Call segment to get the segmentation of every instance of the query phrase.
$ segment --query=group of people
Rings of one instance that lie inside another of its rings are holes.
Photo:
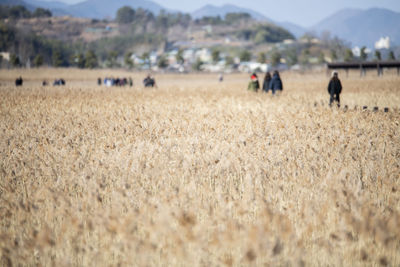
[[[146,87],[156,87],[156,83],[154,78],[149,75],[147,75],[145,79],[143,81],[143,85]]]
[[[268,93],[271,89],[273,96],[278,91],[283,91],[283,84],[278,71],[274,71],[272,77],[271,76],[270,72],[266,72],[263,83],[262,88],[262,92]],[[342,85],[340,80],[338,77],[338,72],[334,71],[328,85],[328,92],[330,95],[330,99],[329,104],[331,107],[334,102],[337,102],[337,106],[340,107],[340,94],[342,91]],[[250,77],[250,81],[248,85],[248,90],[256,92],[260,89],[260,84],[256,73],[252,73]]]
[[[62,86],[66,85],[66,83],[64,79],[62,78],[58,78],[60,79],[55,79],[53,82],[53,86]],[[47,86],[48,84],[47,80],[43,80],[42,82],[42,86]]]
[[[283,91],[283,84],[278,71],[276,69],[271,76],[271,72],[266,72],[263,82],[262,87],[262,92],[268,93],[270,89],[274,95],[278,92]],[[338,77],[338,72],[334,71],[328,85],[328,91],[330,98],[329,104],[331,107],[334,102],[337,102],[337,106],[340,107],[340,95],[342,91],[342,85],[340,80]],[[128,85],[132,87],[133,86],[133,82],[132,78],[110,78],[106,77],[104,80],[104,85],[109,86],[123,86]],[[258,77],[256,73],[252,73],[250,77],[250,81],[248,85],[248,90],[255,92],[259,92],[257,91],[260,90],[260,83]],[[143,81],[143,85],[146,87],[155,87],[156,85],[155,79],[148,74]],[[53,81],[53,86],[65,85],[66,83],[64,79],[60,78]],[[15,80],[15,86],[22,86],[23,80],[21,76]],[[102,84],[101,78],[98,78],[98,85]],[[47,85],[47,81],[43,81],[41,85],[45,86]],[[222,74],[219,78],[221,82],[223,79]]]
[[[266,93],[268,93],[270,89],[271,90],[273,95],[278,91],[282,91],[283,89],[283,84],[278,71],[274,71],[272,77],[270,72],[266,72],[263,83],[262,87],[262,91]],[[248,85],[248,90],[250,90],[257,93],[260,88],[260,85],[257,74],[253,73],[250,77],[251,80]]]
[[[130,88],[131,87],[133,86],[133,82],[132,78],[119,78],[107,77],[105,78],[104,79],[104,85],[108,87],[115,86],[125,86],[129,84]],[[100,78],[98,78],[98,85],[102,85],[102,79]]]
[[[62,86],[60,85],[64,86],[66,83],[64,79],[62,78],[58,79],[55,79],[53,83],[53,86]]]
[[[102,81],[101,77],[97,79],[97,83],[99,86],[103,84],[108,87],[115,86],[124,86],[129,85],[131,88],[133,85],[133,81],[131,77],[127,78],[119,78],[107,77]],[[149,75],[151,74],[147,75],[143,81],[144,88],[145,87],[156,87],[156,82],[154,78]]]

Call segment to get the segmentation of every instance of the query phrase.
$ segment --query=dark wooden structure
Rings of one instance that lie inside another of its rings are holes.
[[[378,73],[378,77],[383,75],[383,69],[386,68],[397,68],[397,75],[400,75],[400,61],[381,61],[367,62],[363,61],[365,62],[343,62],[329,63],[327,64],[328,70],[343,69],[345,70],[348,75],[349,68],[350,69],[359,69],[360,71],[360,76],[365,76],[366,74],[366,70],[369,69],[376,69]]]

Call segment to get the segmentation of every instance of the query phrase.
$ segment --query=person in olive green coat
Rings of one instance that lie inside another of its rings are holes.
[[[250,76],[251,80],[248,85],[248,90],[250,90],[254,92],[258,92],[258,91],[260,87],[257,75],[254,73]]]

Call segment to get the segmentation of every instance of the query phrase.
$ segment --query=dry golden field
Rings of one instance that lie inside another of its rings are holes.
[[[349,105],[349,111],[327,108],[328,97],[326,89],[329,78],[325,73],[301,74],[282,73],[285,91],[278,97],[247,91],[248,75],[238,74],[226,75],[224,83],[218,83],[216,74],[156,75],[158,89],[143,89],[140,82],[145,74],[103,70],[97,71],[38,69],[40,70],[0,71],[0,266],[302,266],[400,266],[400,111],[400,78],[392,73],[379,79],[374,72],[361,79],[357,73],[339,74],[343,84],[342,105]],[[108,75],[134,77],[134,88],[105,88],[96,85],[96,78]],[[51,82],[55,77],[63,77],[68,81],[65,87],[40,87],[43,78]],[[364,105],[390,108],[390,113],[353,110]],[[12,82],[21,73],[25,81],[24,87],[16,88]]]

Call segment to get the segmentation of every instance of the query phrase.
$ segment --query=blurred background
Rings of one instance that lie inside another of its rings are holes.
[[[132,0],[121,0],[117,1],[95,0],[79,1],[75,0],[51,1],[25,0],[0,0],[0,68],[72,67],[83,68],[118,68],[172,72],[204,71],[209,72],[241,72],[266,71],[270,69],[297,70],[324,69],[329,62],[394,61],[400,56],[400,3],[394,0],[376,1],[340,1],[324,2],[313,0],[294,1],[283,0],[278,2],[253,0],[244,4],[237,1],[192,1],[185,3],[175,0],[164,1]]]

